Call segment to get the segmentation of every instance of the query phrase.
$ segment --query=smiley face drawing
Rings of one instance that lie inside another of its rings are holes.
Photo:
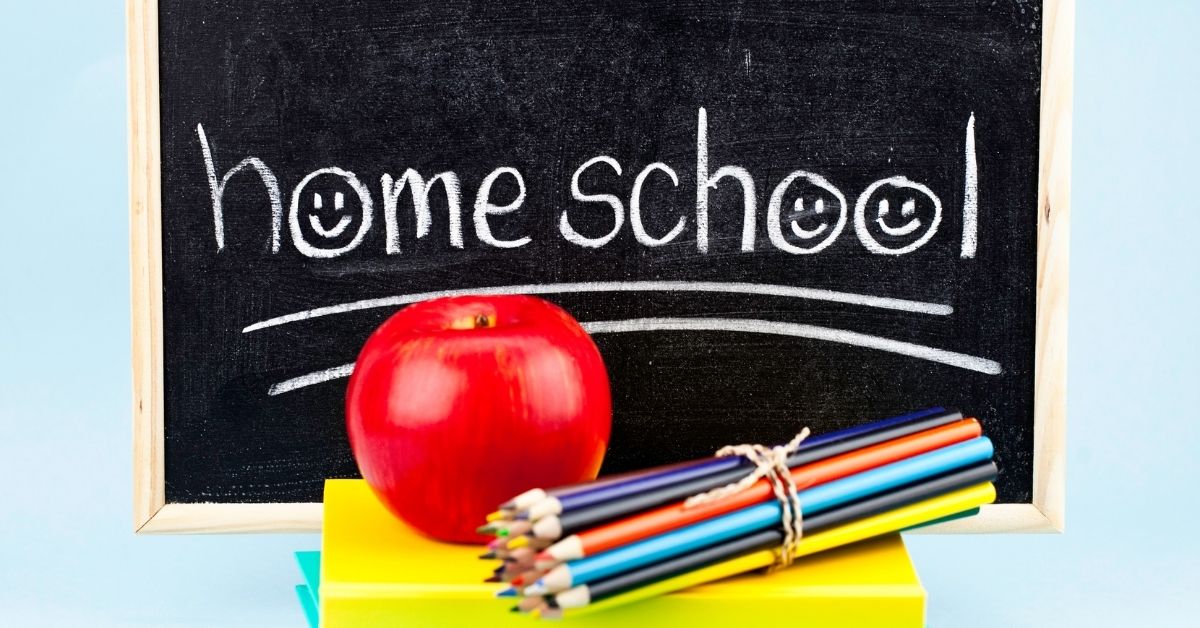
[[[308,258],[333,258],[354,249],[362,242],[372,225],[373,203],[368,189],[353,173],[333,166],[312,172],[297,185],[292,195],[288,219],[290,232],[296,248]],[[357,218],[358,228],[348,242],[345,235]],[[308,220],[301,221],[302,212]]]
[[[842,192],[821,176],[805,171],[795,171],[780,181],[772,194],[768,207],[768,234],[773,244],[781,250],[795,254],[810,254],[819,252],[833,243],[843,230],[847,217],[847,202]],[[793,241],[789,241],[782,229],[783,218],[782,209],[784,196],[790,186],[799,179],[807,184],[800,188],[799,194],[792,204],[793,211],[787,216],[788,223]]]
[[[939,198],[926,186],[901,176],[896,176],[874,182],[864,190],[857,200],[855,208],[855,229],[862,244],[873,253],[888,255],[901,255],[918,249],[930,240],[936,233],[942,219],[942,206]]]
[[[326,229],[321,217],[314,213],[308,215],[310,227],[322,237],[330,239],[336,238],[342,234],[351,222],[351,216],[343,214],[339,216],[338,221],[332,228]],[[344,208],[344,192],[335,192],[334,209],[340,214]],[[313,194],[313,209],[318,210],[322,209],[324,196],[319,192]]]

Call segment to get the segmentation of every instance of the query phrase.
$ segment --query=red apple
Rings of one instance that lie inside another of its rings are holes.
[[[362,475],[388,509],[421,532],[442,540],[475,544],[485,539],[473,531],[498,504],[527,489],[568,484],[596,477],[610,436],[611,402],[607,373],[595,344],[575,320],[557,306],[529,296],[445,297],[412,305],[392,316],[368,339],[359,356],[347,392],[347,425],[352,449]]]

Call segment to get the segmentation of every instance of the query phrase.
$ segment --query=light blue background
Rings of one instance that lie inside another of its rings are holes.
[[[298,577],[288,553],[317,545],[316,536],[135,537],[131,534],[129,309],[124,6],[118,1],[57,2],[2,0],[0,9],[0,478],[0,624],[12,626],[302,626],[291,587]],[[1194,532],[1197,515],[1197,379],[1200,209],[1197,200],[1200,135],[1194,118],[1200,93],[1200,2],[1103,2],[1080,0],[1077,27],[1070,333],[1068,533],[1056,536],[911,537],[910,546],[929,594],[931,626],[1074,626],[1179,625],[1200,615],[1200,553]]]

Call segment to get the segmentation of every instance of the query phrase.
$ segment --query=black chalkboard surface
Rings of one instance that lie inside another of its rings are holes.
[[[161,207],[161,325],[164,502],[281,503],[320,501],[323,479],[357,476],[342,422],[346,377],[367,334],[405,303],[440,294],[495,292],[536,293],[566,308],[592,331],[611,373],[616,414],[606,473],[699,456],[732,442],[782,442],[804,425],[819,433],[929,405],[951,405],[980,418],[997,447],[1000,503],[1029,503],[1033,498],[1043,20],[1042,2],[885,1],[739,2],[223,1],[159,0],[157,16]]]

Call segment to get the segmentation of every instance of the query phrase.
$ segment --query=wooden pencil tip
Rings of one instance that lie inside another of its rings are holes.
[[[501,578],[497,575],[493,575],[483,580],[486,583],[497,583],[501,582]]]

